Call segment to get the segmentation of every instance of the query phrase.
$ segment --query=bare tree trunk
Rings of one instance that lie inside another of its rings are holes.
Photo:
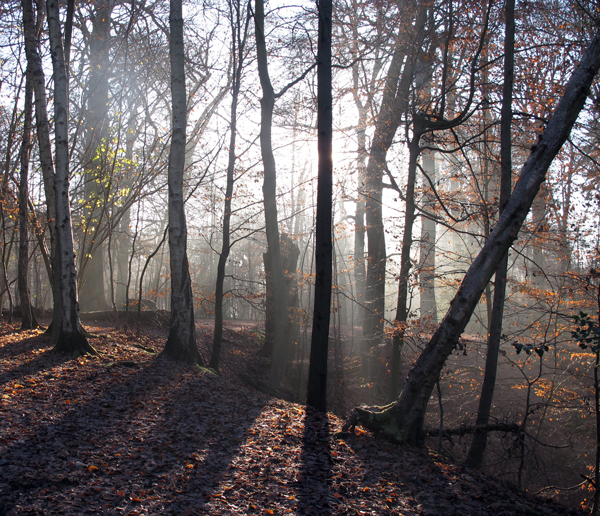
[[[426,4],[419,4],[413,7],[414,26],[411,34],[407,36],[407,42],[398,41],[388,72],[369,157],[365,187],[366,202],[365,206],[368,243],[368,252],[366,298],[368,313],[364,330],[365,338],[372,348],[378,345],[383,341],[385,309],[386,250],[382,208],[383,177],[387,170],[387,152],[391,146],[410,97],[409,90],[414,78],[414,63],[418,62],[419,53],[426,34],[425,27],[428,9]],[[422,132],[412,139],[415,143],[413,179],[420,150],[419,143]],[[414,212],[414,199],[413,206],[407,206],[407,213]],[[408,221],[410,225],[409,235],[412,240],[412,221]],[[396,341],[393,353],[401,349]],[[410,246],[406,246],[406,252],[410,253]],[[392,371],[393,376],[398,371]]]
[[[331,56],[332,0],[320,0],[318,5],[319,25],[317,68],[318,82],[318,177],[315,256],[316,267],[315,292],[309,373],[307,392],[307,405],[326,413],[327,383],[327,366],[332,280],[332,196],[333,187],[332,176],[333,171],[332,152],[332,79]]]
[[[38,39],[43,23],[45,8],[45,0],[36,0],[37,16],[34,10],[32,0],[22,0],[24,34],[25,38],[25,47],[29,72],[32,78],[35,102],[36,128],[39,150],[40,164],[42,172],[46,202],[48,223],[51,242],[51,260],[52,268],[50,276],[53,300],[53,320],[47,332],[51,333],[52,341],[57,342],[62,314],[62,306],[60,294],[56,229],[56,204],[54,190],[55,174],[50,137],[45,86],[45,77],[41,59],[38,48],[39,44]]]
[[[37,319],[31,305],[28,282],[29,250],[28,201],[29,200],[28,179],[31,145],[32,118],[33,110],[32,100],[33,92],[33,85],[29,69],[26,74],[24,119],[20,161],[21,167],[19,185],[19,238],[18,283],[22,324],[22,329],[33,329],[38,327]]]
[[[564,94],[538,143],[533,149],[521,172],[513,193],[488,240],[468,270],[454,299],[444,319],[418,359],[404,384],[401,395],[393,404],[377,409],[356,409],[346,424],[346,428],[360,424],[396,442],[419,444],[424,436],[422,430],[426,408],[433,389],[447,358],[455,347],[471,316],[484,289],[517,236],[545,177],[547,170],[568,136],[589,94],[591,85],[600,67],[600,32],[598,32],[587,49],[567,85]]]
[[[427,317],[432,325],[437,324],[437,309],[435,283],[436,251],[436,222],[427,217],[421,216],[421,235],[419,264],[420,300],[420,307],[421,317]],[[423,166],[424,172],[428,175],[430,180],[435,184],[436,179],[435,158],[434,152],[426,151],[422,157]],[[435,197],[431,191],[427,191],[424,196],[424,200],[428,207],[433,205]]]
[[[192,289],[187,256],[187,233],[184,209],[183,183],[185,155],[187,114],[185,81],[182,0],[170,0],[170,46],[172,109],[172,135],[168,169],[169,219],[169,237],[171,280],[171,322],[169,335],[162,354],[178,360],[194,364],[202,362],[196,344]]]
[[[275,94],[269,76],[264,26],[264,0],[255,0],[255,18],[258,68],[263,95],[261,102],[261,126],[260,139],[264,173],[263,189],[266,231],[268,251],[267,256],[270,263],[270,272],[272,276],[274,321],[274,341],[269,378],[269,382],[275,386],[279,386],[284,378],[285,370],[285,358],[287,354],[288,340],[287,336],[288,318],[288,306],[285,285],[285,275],[282,263],[278,223],[276,192],[276,166],[272,148],[271,134],[272,128],[272,119],[275,100]]]
[[[398,284],[398,294],[394,333],[392,347],[390,386],[388,395],[390,402],[398,397],[400,386],[400,375],[401,355],[404,342],[404,338],[408,316],[408,285],[412,264],[410,255],[413,241],[412,231],[415,219],[415,189],[417,164],[420,153],[420,140],[422,133],[422,127],[417,127],[417,120],[414,121],[413,138],[409,143],[409,165],[406,190],[405,205],[404,230],[402,245],[400,270]]]
[[[232,37],[232,52],[234,57],[233,70],[232,99],[230,115],[230,138],[224,211],[223,218],[223,234],[222,247],[217,268],[217,276],[215,294],[215,322],[211,360],[209,366],[218,372],[220,364],[220,355],[223,332],[223,310],[225,267],[230,251],[230,226],[236,156],[237,116],[237,110],[241,79],[244,62],[245,48],[249,18],[249,12],[244,19],[243,10],[239,0],[228,0]],[[241,27],[245,20],[245,27]]]
[[[58,352],[68,353],[75,356],[87,353],[95,354],[95,350],[88,344],[79,320],[79,308],[77,297],[75,260],[69,198],[68,99],[68,83],[60,23],[58,0],[47,0],[47,10],[54,83],[55,156],[55,180],[54,184],[56,204],[56,228],[62,314],[59,336],[54,349]]]
[[[475,432],[466,461],[467,465],[477,468],[481,468],[487,443],[489,421],[495,387],[498,358],[502,329],[508,267],[508,253],[506,251],[495,274],[493,303],[488,333],[486,363],[476,422],[476,426],[483,428]],[[505,54],[503,96],[501,119],[501,176],[499,208],[501,214],[511,196],[512,158],[511,132],[512,116],[512,98],[514,70],[514,42],[515,34],[514,11],[514,0],[507,0],[505,8],[506,29],[505,34]]]
[[[92,20],[92,32],[90,38],[90,77],[87,86],[87,108],[85,112],[85,125],[86,135],[84,160],[85,180],[85,201],[79,259],[80,275],[79,281],[80,303],[83,311],[108,310],[106,298],[104,277],[105,271],[104,260],[105,244],[96,240],[100,225],[106,222],[104,180],[110,166],[108,155],[109,133],[108,120],[109,86],[108,76],[109,60],[111,18],[114,0],[100,0],[95,2]]]

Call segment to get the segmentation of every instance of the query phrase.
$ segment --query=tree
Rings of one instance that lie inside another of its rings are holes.
[[[95,350],[88,343],[79,320],[79,307],[77,297],[75,259],[70,211],[69,188],[69,150],[68,117],[68,81],[65,58],[68,53],[68,44],[64,49],[61,31],[58,0],[47,0],[47,11],[53,71],[54,87],[55,153],[55,170],[54,193],[56,201],[56,232],[59,273],[60,294],[62,313],[59,336],[55,347],[55,351],[78,355],[88,353],[95,354]],[[69,2],[65,36],[65,42],[70,41],[70,33],[73,5]]]
[[[432,392],[447,358],[457,344],[459,337],[464,330],[486,286],[518,234],[553,160],[568,137],[575,122],[585,103],[594,79],[600,68],[600,30],[594,36],[566,86],[565,91],[553,115],[522,169],[512,195],[489,238],[467,271],[444,319],[412,368],[397,400],[384,408],[356,408],[344,428],[360,424],[396,442],[418,444],[423,440],[422,430],[426,408]]]
[[[28,202],[29,198],[28,183],[28,177],[31,147],[31,140],[33,105],[32,99],[33,93],[33,86],[31,74],[29,69],[26,73],[25,98],[23,129],[23,134],[20,155],[19,204],[19,239],[18,282],[22,325],[22,329],[33,329],[38,327],[36,316],[31,306],[28,283],[29,249]]]
[[[54,191],[55,174],[50,137],[50,133],[45,86],[45,76],[41,58],[38,47],[38,39],[42,28],[44,16],[44,0],[36,0],[36,7],[34,11],[33,0],[22,0],[23,22],[23,28],[28,72],[33,83],[37,138],[39,151],[40,167],[42,172],[46,201],[47,215],[51,244],[51,258],[52,268],[50,272],[50,279],[52,287],[53,307],[53,321],[51,325],[52,338],[55,343],[59,333],[62,309],[61,304],[58,270],[58,261],[56,227],[56,205]]]
[[[414,77],[415,67],[423,51],[422,46],[425,41],[428,7],[424,2],[406,4],[401,14],[412,20],[405,25],[411,28],[401,35],[398,34],[392,57],[385,80],[382,97],[370,150],[364,187],[366,223],[367,227],[368,253],[366,288],[366,304],[368,312],[363,330],[370,347],[381,344],[383,337],[385,306],[385,282],[387,257],[383,219],[383,179],[387,170],[387,153],[392,145],[398,128],[402,121],[402,116],[406,111],[409,99],[408,93]]]
[[[501,261],[495,274],[493,303],[488,333],[485,373],[480,397],[476,423],[480,430],[475,432],[466,462],[469,466],[479,468],[481,467],[487,442],[488,431],[486,430],[489,420],[495,386],[498,357],[502,332],[502,327],[508,271],[508,252],[506,252]],[[512,94],[514,70],[514,41],[515,35],[514,0],[506,0],[505,7],[505,53],[503,95],[501,121],[501,176],[499,208],[501,214],[511,196],[512,158],[511,130],[512,118]]]
[[[110,164],[108,149],[109,143],[109,74],[111,39],[111,18],[114,5],[114,0],[100,0],[95,3],[92,18],[92,31],[89,44],[90,60],[89,80],[86,88],[87,108],[84,113],[85,125],[85,145],[83,159],[83,165],[85,172],[85,195],[83,228],[80,244],[80,302],[83,310],[106,310],[108,306],[105,295],[104,266],[105,247],[100,235],[100,226],[107,223],[104,205],[105,195],[102,186],[105,182]]]
[[[441,84],[439,88],[439,101],[435,104],[428,98],[432,73],[431,55],[436,52],[437,43],[434,37],[434,29],[423,21],[421,43],[432,42],[427,46],[422,43],[422,53],[414,55],[415,62],[406,84],[405,98],[409,98],[409,89],[414,83],[416,100],[407,107],[407,123],[408,171],[404,196],[405,204],[404,229],[402,244],[400,270],[398,281],[398,294],[392,350],[389,397],[390,401],[397,398],[400,385],[400,362],[408,316],[409,294],[409,281],[412,264],[411,254],[413,241],[413,228],[416,217],[416,201],[415,197],[416,173],[419,167],[418,162],[422,152],[421,140],[426,134],[431,136],[434,132],[452,130],[467,121],[472,113],[472,106],[475,96],[476,74],[488,28],[492,2],[482,7],[485,11],[481,32],[475,51],[470,59],[470,66],[466,67],[469,73],[464,104],[459,112],[453,118],[449,118],[447,98],[451,90],[451,69],[454,65],[448,57],[450,43],[454,37],[455,23],[452,2],[450,2],[446,23],[448,27],[446,46],[442,52],[444,56],[441,73]],[[401,191],[392,175],[388,174],[396,190],[402,195]],[[425,38],[426,32],[429,37]]]
[[[332,0],[320,0],[318,5],[319,21],[318,55],[317,62],[318,88],[318,154],[319,158],[318,173],[315,258],[316,265],[315,294],[307,399],[307,404],[322,412],[326,412],[327,364],[332,282],[332,198],[333,183],[332,140],[332,75],[331,52],[332,12]]]
[[[183,183],[185,156],[187,114],[185,80],[182,0],[170,0],[170,48],[172,111],[172,127],[171,146],[169,155],[168,174],[169,247],[170,251],[171,286],[171,321],[168,339],[161,354],[187,363],[196,364],[201,362],[196,342],[192,292],[187,253],[187,232],[184,205]]]
[[[305,77],[314,65],[307,69],[296,79],[286,86],[279,92],[275,93],[269,74],[265,30],[264,0],[256,0],[254,17],[255,21],[258,71],[263,95],[261,101],[260,146],[264,170],[263,191],[267,246],[268,273],[271,274],[271,280],[273,300],[273,315],[274,329],[269,380],[273,386],[278,387],[282,382],[285,371],[285,362],[288,349],[289,340],[287,332],[289,321],[289,314],[285,275],[281,250],[277,210],[277,175],[276,164],[272,146],[272,122],[275,100],[280,97],[291,87]]]
[[[248,11],[244,17],[240,0],[228,0],[232,38],[231,49],[233,56],[233,72],[231,92],[232,96],[230,115],[230,136],[223,222],[223,238],[221,251],[217,267],[217,276],[215,292],[215,323],[212,353],[209,366],[218,371],[220,360],[220,353],[223,331],[223,308],[225,269],[231,246],[230,239],[230,226],[236,157],[237,113],[242,74],[244,63],[246,42],[250,17],[249,12],[250,4],[248,4]]]

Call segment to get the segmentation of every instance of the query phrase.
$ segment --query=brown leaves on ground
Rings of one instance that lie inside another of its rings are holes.
[[[162,336],[138,338],[123,332],[91,327],[94,347],[102,354],[73,360],[51,353],[49,340],[36,331],[22,332],[3,323],[0,327],[0,515],[77,515],[81,514],[132,515],[335,515],[554,515],[574,513],[549,502],[538,501],[474,472],[447,462],[432,452],[392,446],[358,430],[356,435],[338,436],[343,421],[333,416],[325,417],[297,405],[270,398],[246,386],[235,373],[258,367],[256,346],[245,332],[226,332],[223,375],[155,358],[164,341]],[[211,340],[208,327],[199,332],[205,345]]]

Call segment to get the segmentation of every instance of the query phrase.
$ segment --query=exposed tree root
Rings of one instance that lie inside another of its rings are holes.
[[[345,432],[353,432],[356,426],[359,425],[368,430],[374,433],[376,437],[383,438],[397,444],[421,445],[426,434],[421,431],[417,431],[405,424],[394,410],[396,403],[392,403],[385,406],[359,407],[355,408],[344,425],[342,431]]]
[[[97,351],[91,346],[82,332],[74,332],[66,333],[61,330],[54,348],[53,351],[57,353],[68,354],[74,358],[88,354],[92,355],[96,355]]]

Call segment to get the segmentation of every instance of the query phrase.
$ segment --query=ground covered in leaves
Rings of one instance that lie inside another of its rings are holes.
[[[17,327],[0,322],[0,515],[62,515],[97,514],[116,515],[274,515],[287,514],[310,515],[557,515],[581,513],[525,495],[428,451],[392,446],[359,429],[355,435],[340,435],[342,421],[331,415],[326,418],[299,405],[273,399],[250,388],[240,375],[261,373],[261,365],[251,331],[238,326],[227,331],[222,375],[156,358],[165,340],[161,332],[140,335],[91,326],[91,342],[100,355],[73,359],[51,353],[49,340],[38,331],[20,332]],[[210,340],[210,328],[200,327],[199,340],[206,349]]]

